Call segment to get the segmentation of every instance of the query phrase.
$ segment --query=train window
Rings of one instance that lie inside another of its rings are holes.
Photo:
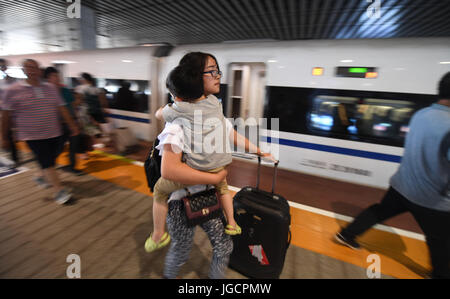
[[[268,119],[275,118],[279,119],[279,130],[284,132],[325,137],[401,147],[404,145],[404,138],[409,130],[408,126],[412,116],[416,111],[429,106],[436,101],[436,95],[371,91],[324,89],[290,87],[268,86],[266,90],[266,97],[264,111],[264,117]]]
[[[408,125],[411,117],[415,110],[414,103],[406,101],[401,101],[385,99],[362,98],[331,96],[323,96],[319,95],[314,98],[311,112],[309,116],[309,127],[313,130],[317,131],[330,132],[358,137],[368,137],[396,139],[402,140],[408,131]]]
[[[330,96],[317,96],[314,101],[313,105],[313,109],[310,115],[310,123],[312,127],[324,131],[347,132],[349,127],[352,127],[355,120],[352,118],[353,114],[348,112],[357,104],[358,98]]]
[[[101,78],[97,80],[97,87],[104,89],[110,108],[121,110],[144,113],[149,113],[148,103],[151,92],[149,81],[141,80],[105,79]],[[75,88],[79,83],[76,78],[70,78],[70,87]]]
[[[363,104],[358,106],[359,112],[358,124],[359,134],[379,137],[396,138],[404,138],[409,129],[409,122],[411,117],[414,112],[414,103],[405,101],[398,101],[383,99],[369,99],[363,99]]]

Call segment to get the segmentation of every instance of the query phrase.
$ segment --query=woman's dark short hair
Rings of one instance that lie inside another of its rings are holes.
[[[203,73],[205,69],[208,58],[210,57],[215,60],[216,63],[219,71],[220,71],[220,68],[216,58],[211,54],[207,53],[199,52],[191,52],[187,54],[180,60],[180,61],[179,65],[193,70],[196,71],[195,75],[199,77],[203,85]]]
[[[204,92],[202,75],[200,77],[198,69],[193,69],[186,65],[180,65],[173,69],[170,73],[166,81],[166,85],[171,94],[187,102],[191,102],[196,100],[203,96]]]
[[[202,72],[205,68],[205,67],[208,57],[210,57],[215,60],[216,63],[219,69],[220,70],[218,62],[216,58],[212,54],[200,52],[191,52],[187,54],[186,54],[180,61],[179,65],[187,65],[192,68],[197,69]]]
[[[52,67],[48,67],[43,71],[43,75],[45,79],[48,79],[50,75],[54,73],[59,74],[59,72],[56,68]]]
[[[441,99],[450,99],[450,72],[449,72],[445,74],[440,81],[439,86],[439,91],[438,98]]]

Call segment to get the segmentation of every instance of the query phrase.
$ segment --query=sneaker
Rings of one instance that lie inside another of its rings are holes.
[[[62,167],[58,168],[62,170],[63,170],[63,171],[71,173],[77,176],[81,176],[85,174],[81,171],[74,168],[70,166],[64,166]]]
[[[356,241],[352,239],[348,239],[344,237],[339,233],[338,232],[335,236],[335,240],[339,243],[348,247],[355,250],[360,250],[361,248],[361,246]]]
[[[68,190],[64,189],[60,190],[55,197],[55,200],[57,204],[62,205],[66,203],[71,199],[72,195]]]
[[[36,184],[42,189],[47,189],[51,187],[52,186],[48,183],[47,182],[44,177],[34,177],[33,179]]]

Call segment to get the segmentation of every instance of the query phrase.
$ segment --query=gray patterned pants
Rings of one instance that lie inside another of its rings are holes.
[[[171,237],[171,244],[165,260],[164,278],[175,279],[180,268],[188,259],[192,247],[195,227],[191,228],[187,226],[184,211],[183,203],[180,199],[169,203],[169,210],[167,218],[167,223],[168,231]],[[220,217],[201,224],[201,226],[208,236],[213,248],[213,255],[210,267],[209,279],[224,279],[230,256],[233,249],[233,243],[230,236],[224,234],[224,226]]]

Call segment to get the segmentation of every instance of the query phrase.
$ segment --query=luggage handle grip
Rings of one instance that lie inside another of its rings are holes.
[[[260,183],[260,170],[262,162],[262,158],[258,155],[253,153],[252,154],[248,153],[249,154],[233,154],[233,156],[250,160],[254,160],[257,159],[258,161],[258,173],[257,178],[256,189],[259,189]],[[274,172],[272,186],[272,194],[275,194],[276,179],[277,173],[277,169],[280,161],[278,160],[275,162],[273,162],[274,166]]]

